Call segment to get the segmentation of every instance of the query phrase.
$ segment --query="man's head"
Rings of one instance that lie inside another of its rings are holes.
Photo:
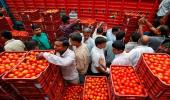
[[[159,33],[160,31],[161,36],[163,36],[168,37],[169,33],[168,33],[169,31],[169,27],[165,25],[160,25],[158,28]]]
[[[98,37],[95,39],[95,43],[96,47],[100,48],[101,49],[105,48],[106,46],[107,39],[103,37]]]
[[[112,34],[116,35],[119,30],[119,27],[112,27]]]
[[[54,49],[58,52],[62,52],[66,51],[69,46],[69,42],[67,38],[62,37],[62,38],[57,39],[54,43]]]
[[[139,38],[140,40],[141,35],[139,33],[135,32],[134,32],[131,37],[131,40],[134,42],[138,42]]]
[[[84,28],[83,31],[84,39],[86,40],[90,37],[92,33],[92,29],[88,28]]]
[[[80,33],[76,32],[72,33],[70,35],[70,41],[73,47],[74,46],[79,47],[81,45],[82,37]]]
[[[73,28],[74,32],[81,32],[81,26],[78,24],[74,25]]]
[[[26,48],[28,49],[26,50],[35,50],[37,46],[37,42],[33,40],[29,40],[31,41],[26,41],[25,44]]]
[[[125,32],[123,31],[118,31],[116,35],[116,40],[123,40],[125,36]]]
[[[148,45],[148,44],[150,40],[150,38],[148,36],[144,35],[139,39],[139,44],[144,45]]]
[[[63,14],[62,18],[61,18],[63,23],[68,23],[70,18],[68,16],[64,15]]]
[[[112,45],[113,50],[111,51],[115,54],[118,54],[123,53],[125,48],[125,44],[121,41],[120,40],[116,40]]]
[[[103,28],[98,28],[97,30],[97,34],[103,35]]]
[[[9,31],[5,31],[1,33],[1,38],[6,41],[12,39],[12,33]]]
[[[42,31],[40,26],[35,24],[33,24],[32,27],[33,33],[36,35],[40,35],[40,34]]]

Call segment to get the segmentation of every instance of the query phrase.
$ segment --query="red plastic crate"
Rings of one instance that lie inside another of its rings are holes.
[[[85,95],[87,95],[86,92],[86,84],[88,84],[87,81],[88,78],[93,78],[91,79],[96,78],[102,78],[100,79],[104,78],[107,86],[108,91],[107,89],[108,93],[108,97],[107,98],[106,96],[107,100],[111,100],[111,96],[110,91],[109,84],[106,76],[86,76],[85,79],[84,87],[83,96],[83,100],[89,99],[88,100],[90,99],[88,98],[85,99]],[[100,92],[100,91],[99,90],[99,92]],[[93,95],[92,94],[92,96],[93,96]],[[105,99],[104,98],[104,100],[105,100]]]
[[[45,22],[51,22],[60,20],[59,10],[55,9],[53,9],[49,10],[51,9],[44,11],[42,14],[43,17]]]
[[[111,80],[110,81],[111,87],[111,91],[113,94],[112,95],[112,99],[115,100],[145,100],[146,99],[148,95],[145,89],[143,87],[143,93],[145,94],[141,95],[122,95],[117,93],[114,87],[115,87],[113,81],[113,79],[112,74],[110,74],[110,78]],[[112,72],[112,68],[115,67],[121,67],[119,68],[123,67],[122,68],[126,67],[130,67],[134,68],[131,66],[124,66],[116,65],[118,66],[114,65],[111,65],[111,69],[110,73],[111,73]],[[143,86],[141,83],[139,84],[142,86]],[[138,78],[137,74],[136,75]],[[135,70],[134,71],[135,73]]]
[[[160,53],[152,54],[144,53],[141,57],[136,67],[136,71],[141,79],[143,80],[143,84],[144,84],[148,92],[150,97],[153,99],[167,98],[170,94],[170,85],[165,83],[154,74],[148,65],[148,62],[144,59],[144,55],[150,55],[148,56],[152,55],[150,56],[155,55],[160,55],[170,57],[166,54],[162,54]],[[159,62],[163,61],[161,60],[167,60],[163,58],[163,59],[160,58]],[[167,100],[169,99],[165,99],[163,100]]]
[[[38,20],[40,19],[40,15],[39,10],[27,10],[19,12],[24,16],[27,16],[29,18],[27,19],[31,21]]]

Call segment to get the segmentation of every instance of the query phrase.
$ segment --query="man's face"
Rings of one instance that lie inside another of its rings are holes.
[[[79,44],[79,42],[75,41],[74,42],[71,38],[70,41],[72,46],[76,46],[76,48]]]
[[[91,34],[87,32],[83,32],[85,33],[83,34],[85,39],[88,39],[89,38]]]
[[[106,42],[101,44],[100,43],[100,48],[105,48],[106,46]]]
[[[64,50],[64,47],[62,43],[63,42],[57,41],[54,43],[54,49],[58,52],[60,52]]]
[[[42,28],[38,28],[33,31],[35,35],[36,34],[40,34],[42,32],[41,29]]]
[[[119,50],[115,48],[113,48],[112,51],[114,54],[120,54],[121,50]]]

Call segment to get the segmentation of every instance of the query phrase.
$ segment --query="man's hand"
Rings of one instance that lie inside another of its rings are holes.
[[[139,19],[138,22],[139,26],[142,25],[144,25],[146,23],[146,19],[143,17]]]
[[[42,51],[41,53],[36,55],[36,59],[40,59],[44,58],[43,55]]]
[[[104,58],[100,57],[99,60],[99,64],[103,66],[102,67],[106,70],[106,67],[104,63],[105,63],[105,62]]]

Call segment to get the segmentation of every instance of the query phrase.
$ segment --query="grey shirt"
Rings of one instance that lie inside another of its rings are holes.
[[[155,36],[151,36],[153,37],[150,37],[149,47],[153,48],[155,50],[155,52],[164,40],[165,40],[164,37]]]

